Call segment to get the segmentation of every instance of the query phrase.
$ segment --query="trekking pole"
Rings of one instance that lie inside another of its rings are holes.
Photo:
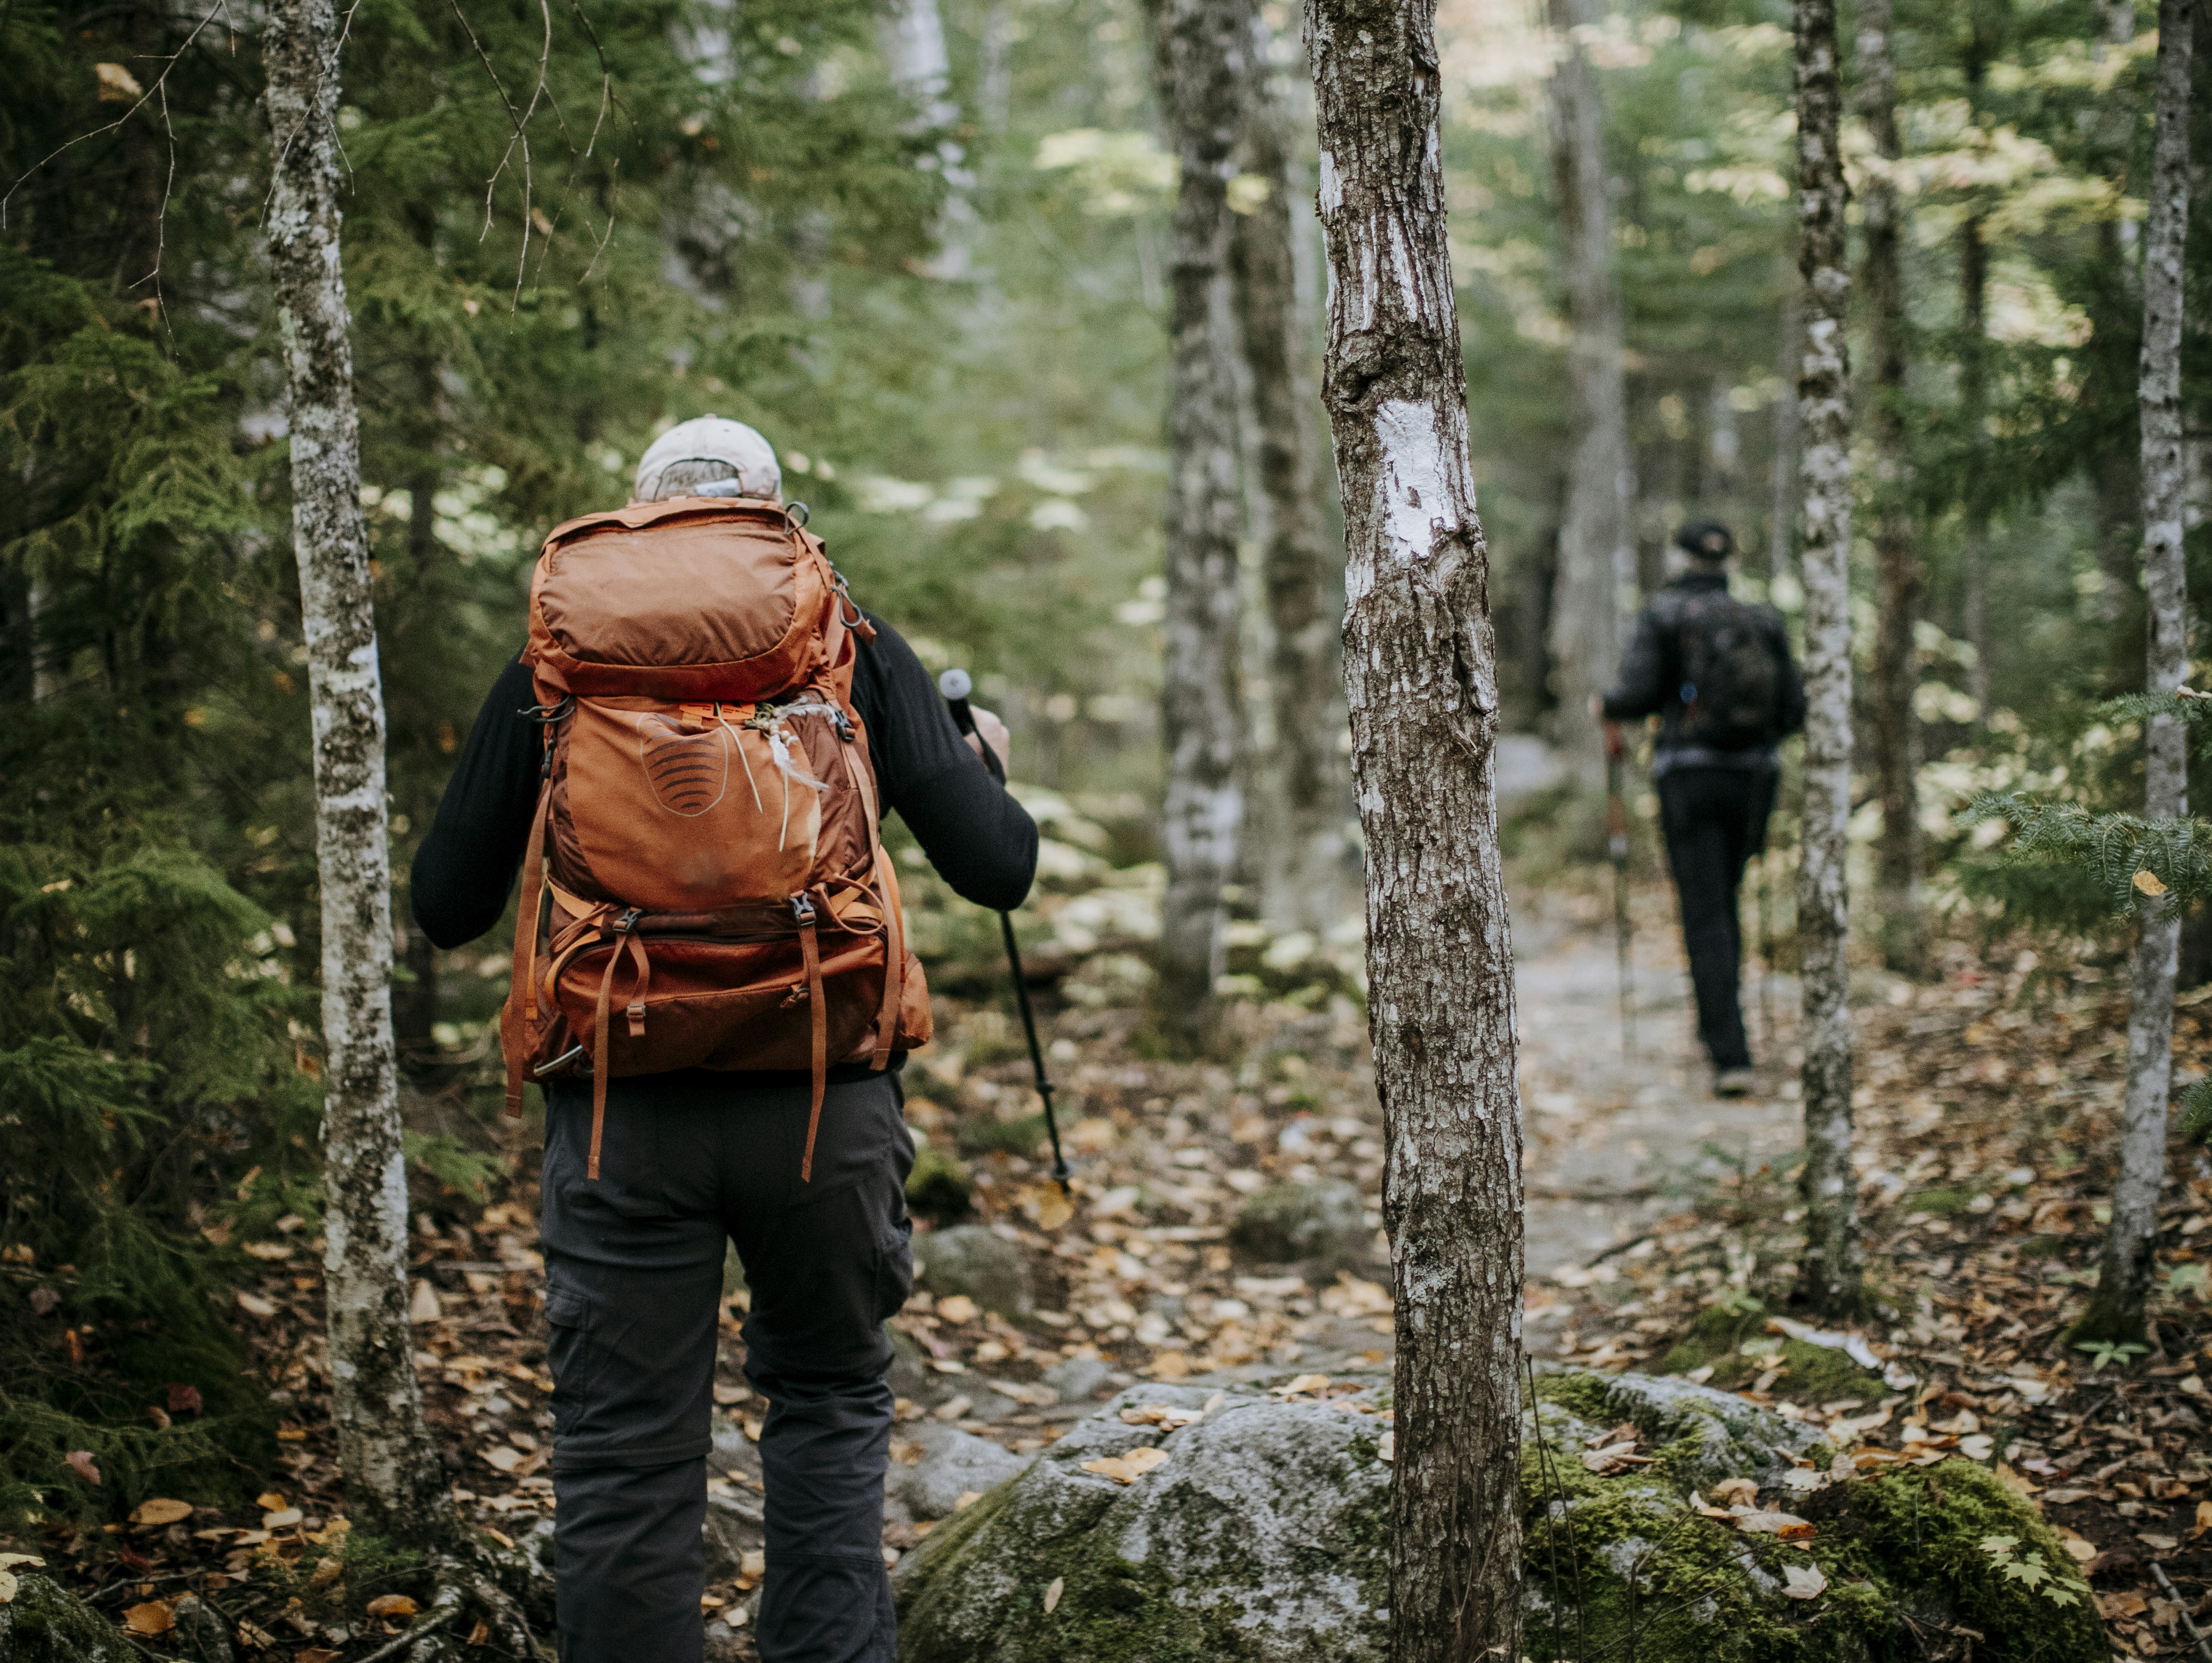
[[[1048,1074],[1010,911],[1000,911],[1002,934],[1037,1092],[1040,1097],[1053,1155],[1052,1176],[1066,1195],[1071,1194],[1070,1170],[1062,1152],[1053,1099],[1054,1086]],[[1005,769],[989,744],[981,740],[968,700],[974,683],[967,671],[957,667],[945,670],[938,679],[939,689],[946,701],[958,728],[963,734],[975,737],[987,768],[1003,785],[1006,780]]]
[[[1622,736],[1616,723],[1604,723],[1607,780],[1607,823],[1609,854],[1613,870],[1613,895],[1619,971],[1620,998],[1625,1056],[1634,1057],[1636,1047],[1632,977],[1632,930],[1628,888],[1629,830],[1623,786],[1625,749]]]

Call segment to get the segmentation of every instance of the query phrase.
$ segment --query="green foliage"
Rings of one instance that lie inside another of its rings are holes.
[[[446,1187],[478,1200],[488,1199],[489,1185],[506,1173],[504,1162],[472,1149],[450,1132],[433,1136],[410,1130],[402,1134],[404,1160]]]
[[[2124,1366],[2136,1357],[2148,1354],[2149,1348],[2142,1343],[2129,1341],[2116,1342],[2102,1339],[2090,1339],[2077,1342],[2073,1348],[2089,1355],[2092,1375],[2100,1374],[2105,1367],[2116,1363]]]

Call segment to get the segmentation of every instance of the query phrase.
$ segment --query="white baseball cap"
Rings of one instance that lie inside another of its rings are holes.
[[[743,495],[781,501],[781,471],[774,448],[759,432],[745,423],[710,415],[678,423],[655,440],[646,451],[636,469],[633,501],[656,501],[665,470],[684,460],[723,462],[734,470]]]

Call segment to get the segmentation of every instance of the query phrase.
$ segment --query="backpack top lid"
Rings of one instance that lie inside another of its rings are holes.
[[[566,522],[548,537],[532,583],[527,659],[541,684],[580,696],[636,696],[664,701],[757,701],[801,685],[826,662],[826,634],[836,598],[835,580],[819,540],[805,533],[781,504],[759,500],[694,498],[639,504]]]

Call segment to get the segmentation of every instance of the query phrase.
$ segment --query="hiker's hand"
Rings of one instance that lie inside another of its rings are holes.
[[[980,707],[970,706],[970,711],[977,731],[963,736],[979,757],[983,756],[983,745],[988,743],[998,760],[1002,774],[1010,769],[1011,734],[1002,720],[994,713]]]

